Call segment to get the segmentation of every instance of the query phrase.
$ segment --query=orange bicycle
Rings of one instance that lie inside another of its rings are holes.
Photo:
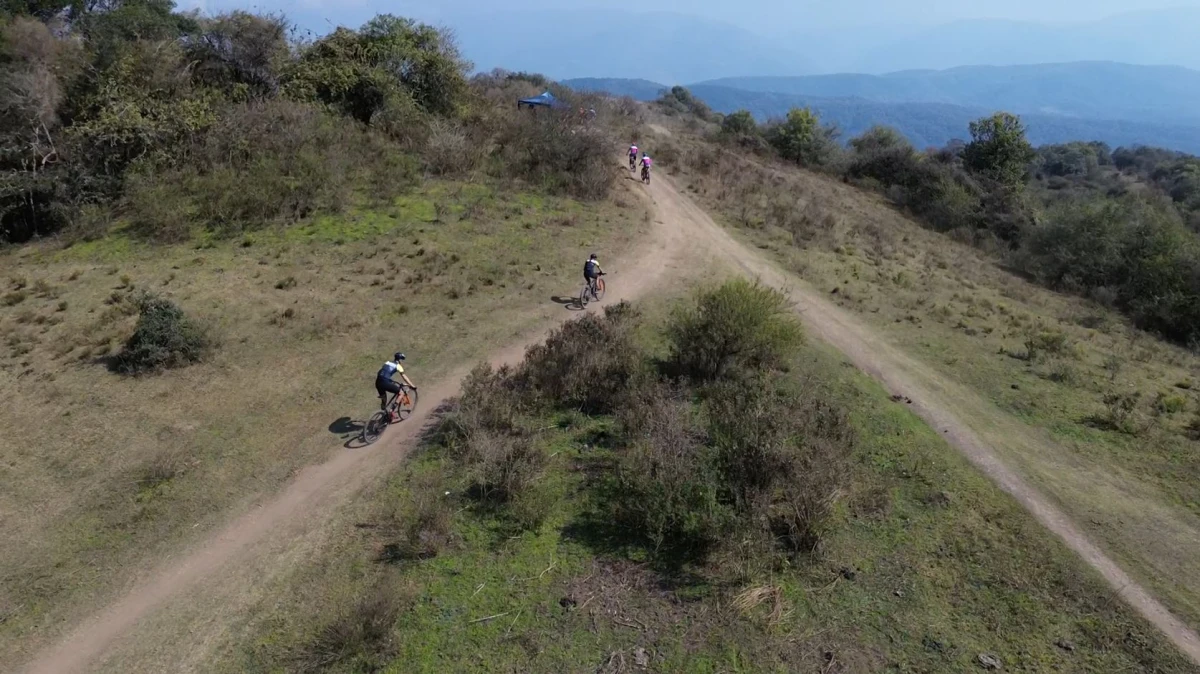
[[[384,431],[393,421],[393,413],[396,421],[403,421],[410,417],[417,406],[418,396],[416,389],[403,386],[399,392],[392,395],[384,410],[375,413],[364,426],[361,437],[364,444],[368,445],[377,441]]]
[[[597,277],[588,280],[579,295],[579,303],[581,307],[586,307],[589,301],[589,297],[596,301],[602,300],[605,294],[605,282],[602,277],[606,274],[602,273]]]

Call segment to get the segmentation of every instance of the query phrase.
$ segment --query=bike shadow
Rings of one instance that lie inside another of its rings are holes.
[[[578,297],[568,297],[555,295],[550,298],[551,301],[564,306],[568,310],[575,311],[579,311],[585,308],[580,302]]]
[[[362,431],[365,426],[365,421],[353,419],[347,416],[343,416],[331,423],[328,427],[329,432],[336,435],[341,439],[345,441],[343,447],[349,449],[361,448],[367,446],[362,440]]]

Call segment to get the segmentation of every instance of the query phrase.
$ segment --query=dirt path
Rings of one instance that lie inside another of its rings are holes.
[[[786,288],[808,329],[841,351],[853,364],[891,389],[913,399],[912,410],[939,432],[985,474],[1018,501],[1043,524],[1104,577],[1116,593],[1167,636],[1183,652],[1200,666],[1200,637],[1143,588],[1098,547],[1059,508],[1002,462],[996,452],[964,419],[974,419],[976,426],[998,426],[1001,430],[987,435],[993,441],[1004,435],[1012,442],[1037,442],[1028,429],[1003,418],[1003,414],[970,391],[942,377],[889,344],[847,312],[826,300],[822,295],[739,242],[717,224],[668,179],[658,177],[650,190],[662,220],[685,223],[691,245],[717,250],[747,274],[775,287]]]
[[[138,579],[122,598],[69,631],[52,646],[37,654],[22,670],[30,674],[64,674],[92,669],[105,653],[163,605],[221,572],[221,585],[218,591],[226,595],[236,594],[226,585],[236,574],[224,572],[234,564],[245,565],[248,557],[266,548],[261,541],[283,529],[298,535],[304,529],[318,526],[317,510],[349,501],[371,482],[401,462],[435,409],[457,392],[460,381],[474,363],[468,363],[446,380],[422,387],[420,409],[402,425],[390,429],[382,440],[368,449],[339,451],[328,462],[303,469],[282,492],[229,523],[214,535]],[[660,284],[664,276],[683,265],[681,257],[689,252],[682,221],[659,219],[655,222],[650,237],[631,259],[609,262],[609,292],[602,305],[636,298]],[[487,357],[494,364],[518,362],[528,345],[542,341],[548,330],[575,314],[556,305],[541,309],[529,322],[540,327]]]
[[[653,234],[637,258],[624,265],[614,264],[609,302],[637,297],[678,275],[679,266],[702,264],[710,257],[728,262],[771,285],[788,288],[809,330],[844,352],[850,361],[894,391],[901,391],[913,400],[913,409],[1097,570],[1128,603],[1164,632],[1182,650],[1200,665],[1200,639],[1100,551],[1061,511],[1001,462],[991,447],[963,420],[986,414],[989,407],[974,394],[943,379],[874,335],[868,328],[769,261],[735,240],[661,174],[648,191],[658,213]],[[64,674],[93,667],[102,656],[137,629],[140,623],[183,593],[204,590],[200,582],[221,574],[220,592],[227,597],[244,593],[240,585],[254,582],[254,573],[233,574],[230,569],[273,563],[263,539],[298,537],[323,524],[322,513],[350,501],[374,479],[402,461],[432,409],[455,393],[464,371],[435,385],[422,388],[421,411],[369,450],[339,452],[329,462],[302,470],[283,492],[179,557],[171,559],[136,583],[122,598],[72,631],[29,663],[25,672],[43,674]],[[490,356],[493,363],[517,361],[527,345],[541,340],[547,329],[543,327]],[[189,644],[211,640],[220,620],[209,618],[206,625],[188,627]],[[203,669],[203,663],[193,654],[190,665],[175,659],[172,669]],[[560,310],[556,318],[539,321],[545,327],[570,317]],[[1018,438],[1023,431],[1014,424],[1003,432]],[[997,414],[990,414],[989,424],[1004,424]],[[171,663],[172,653],[158,655],[161,662]],[[965,407],[963,401],[978,401],[977,408]]]

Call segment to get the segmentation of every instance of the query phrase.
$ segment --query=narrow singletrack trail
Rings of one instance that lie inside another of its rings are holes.
[[[684,223],[691,245],[724,252],[723,257],[747,274],[773,286],[786,289],[807,328],[843,353],[854,365],[892,390],[911,398],[913,411],[941,434],[986,475],[1009,494],[1094,569],[1099,572],[1117,594],[1168,637],[1187,656],[1200,666],[1200,637],[1111,559],[1057,506],[1003,462],[995,448],[998,443],[1042,443],[1035,432],[1010,418],[972,391],[946,379],[883,340],[873,330],[768,259],[734,239],[668,179],[658,174],[650,190],[662,221]],[[977,428],[988,429],[985,442]]]
[[[788,291],[809,331],[842,351],[852,363],[894,391],[902,391],[913,400],[912,409],[1103,576],[1120,596],[1163,632],[1187,655],[1200,665],[1200,637],[1168,611],[1085,536],[1065,514],[1001,461],[994,448],[1000,435],[1024,442],[1038,442],[1038,437],[1019,423],[1010,421],[974,393],[944,379],[875,335],[869,328],[764,257],[735,240],[659,171],[646,192],[655,205],[656,221],[651,235],[634,259],[613,264],[612,286],[606,303],[635,298],[680,278],[679,268],[716,261],[730,263],[748,275]],[[261,541],[269,536],[287,537],[321,525],[321,513],[352,500],[376,477],[399,464],[415,444],[432,411],[456,392],[468,363],[458,373],[437,384],[422,387],[421,408],[408,421],[390,429],[381,441],[368,449],[338,452],[328,462],[302,470],[285,489],[253,510],[235,518],[220,531],[144,576],[113,604],[65,633],[60,640],[26,664],[28,674],[64,674],[92,669],[107,652],[168,603],[222,575],[223,583],[238,583],[222,570],[249,564],[250,558],[269,554]],[[538,317],[539,329],[488,356],[493,364],[518,361],[527,346],[542,340],[548,328],[571,316],[560,311],[557,318]],[[177,660],[175,668],[203,670],[203,664],[184,665]],[[988,432],[978,431],[981,417],[995,428]],[[189,632],[191,639],[204,640],[200,634]]]

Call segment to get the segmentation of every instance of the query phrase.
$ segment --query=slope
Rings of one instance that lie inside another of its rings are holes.
[[[1002,463],[991,449],[992,442],[1039,443],[1021,426],[999,418],[987,402],[915,361],[794,277],[731,237],[668,179],[658,178],[650,190],[658,214],[655,238],[627,273],[613,278],[621,296],[634,297],[672,278],[667,271],[689,262],[715,256],[772,285],[789,287],[801,317],[816,334],[845,353],[849,360],[890,388],[912,398],[914,410],[936,429],[1102,575],[1122,597],[1199,664],[1200,639],[1101,552],[1062,512]],[[119,671],[128,671],[151,655],[177,663],[181,652],[165,645],[190,646],[189,661],[199,667],[204,658],[194,652],[224,627],[212,615],[184,615],[193,623],[186,629],[173,622],[142,620],[182,593],[202,607],[223,606],[230,612],[255,599],[255,585],[297,563],[296,556],[278,554],[298,540],[305,540],[305,550],[340,505],[362,491],[375,475],[401,461],[430,409],[451,394],[461,373],[427,389],[421,414],[386,440],[386,445],[366,453],[342,453],[326,464],[305,470],[279,497],[239,519],[190,554],[168,562],[116,604],[76,629],[68,638],[30,663],[29,672],[69,672],[102,658]],[[492,354],[492,361],[511,361],[532,338],[528,338]],[[220,571],[223,583],[201,585],[202,580]],[[107,651],[117,644],[115,656]]]

